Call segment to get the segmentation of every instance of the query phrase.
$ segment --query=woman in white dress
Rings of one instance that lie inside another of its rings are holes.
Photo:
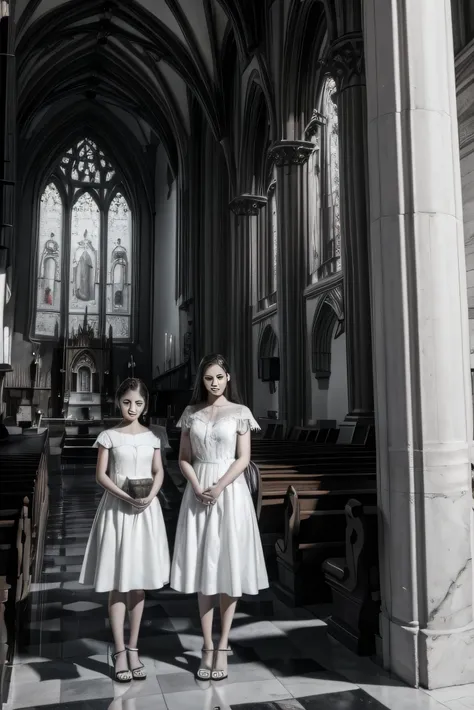
[[[200,680],[221,680],[227,677],[228,640],[238,598],[244,594],[257,595],[260,589],[269,587],[259,531],[252,498],[243,473],[250,461],[251,445],[251,431],[260,428],[248,408],[239,403],[226,360],[221,355],[210,355],[201,360],[191,403],[185,410],[178,424],[182,429],[179,457],[180,468],[188,483],[184,493],[178,521],[176,539],[171,571],[171,587],[183,593],[197,593],[203,636],[202,660],[196,676]],[[214,648],[212,634],[213,614],[215,595],[219,595],[221,618],[221,633],[218,647]]]
[[[146,414],[148,403],[148,391],[140,380],[133,378],[124,381],[117,390],[116,397],[123,419],[118,427],[101,432],[94,445],[99,448],[96,472],[97,482],[105,489],[91,529],[80,576],[80,583],[94,586],[97,592],[109,592],[109,616],[115,647],[115,680],[123,683],[147,678],[144,667],[139,661],[137,644],[145,597],[144,589],[159,589],[169,582],[170,561],[168,544],[162,511],[157,495],[162,485],[164,475],[160,452],[160,440],[147,428],[140,424],[139,417]],[[130,628],[129,645],[125,647],[124,624],[127,610]],[[135,498],[138,482],[140,478],[141,489],[150,491],[145,498]]]

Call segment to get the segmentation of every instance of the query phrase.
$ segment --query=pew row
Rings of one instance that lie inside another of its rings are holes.
[[[42,570],[48,508],[48,462],[47,457],[48,443],[47,432],[37,436],[12,436],[0,446],[0,634],[0,699],[5,699],[5,679],[9,665],[13,658],[24,620],[28,617],[28,606],[31,583],[39,581]]]

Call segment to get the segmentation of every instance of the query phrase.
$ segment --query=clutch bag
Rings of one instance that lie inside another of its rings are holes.
[[[153,478],[131,479],[127,478],[124,485],[123,490],[134,499],[140,499],[147,498],[151,491],[153,484]]]

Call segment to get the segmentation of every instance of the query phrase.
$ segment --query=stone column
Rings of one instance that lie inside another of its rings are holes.
[[[385,665],[411,685],[432,688],[474,682],[473,572],[472,567],[472,503],[470,453],[472,434],[472,408],[469,357],[468,318],[452,32],[449,0],[364,0],[367,79],[373,334],[380,522],[382,606],[381,621]]]
[[[324,65],[336,82],[339,132],[340,170],[340,195],[342,262],[344,273],[344,297],[348,384],[348,397],[349,411],[346,420],[356,422],[373,421],[373,387],[370,300],[369,246],[367,166],[367,105],[363,53],[363,41],[361,33],[353,33],[342,37],[332,44],[329,58]]]
[[[303,421],[305,410],[305,395],[304,391],[306,338],[305,315],[303,294],[307,281],[307,252],[304,201],[304,194],[306,175],[304,166],[315,146],[310,142],[282,140],[270,147],[270,155],[273,159],[277,168],[278,258],[277,285],[277,296],[280,342],[280,407],[279,418],[289,426],[299,426]]]
[[[268,202],[266,197],[248,194],[243,194],[232,200],[229,206],[236,217],[231,237],[232,241],[231,272],[231,294],[232,306],[230,316],[230,359],[232,367],[235,373],[242,398],[247,405],[252,406],[252,330],[251,271],[252,267],[251,246],[252,220],[256,219],[260,209]]]

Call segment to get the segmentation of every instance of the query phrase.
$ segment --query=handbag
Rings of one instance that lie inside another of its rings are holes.
[[[147,498],[151,491],[153,484],[153,478],[131,479],[127,478],[123,487],[123,490],[134,499],[140,499]]]
[[[257,520],[259,518],[261,506],[261,478],[260,471],[256,463],[251,460],[243,473],[246,483],[250,492],[257,516]]]

